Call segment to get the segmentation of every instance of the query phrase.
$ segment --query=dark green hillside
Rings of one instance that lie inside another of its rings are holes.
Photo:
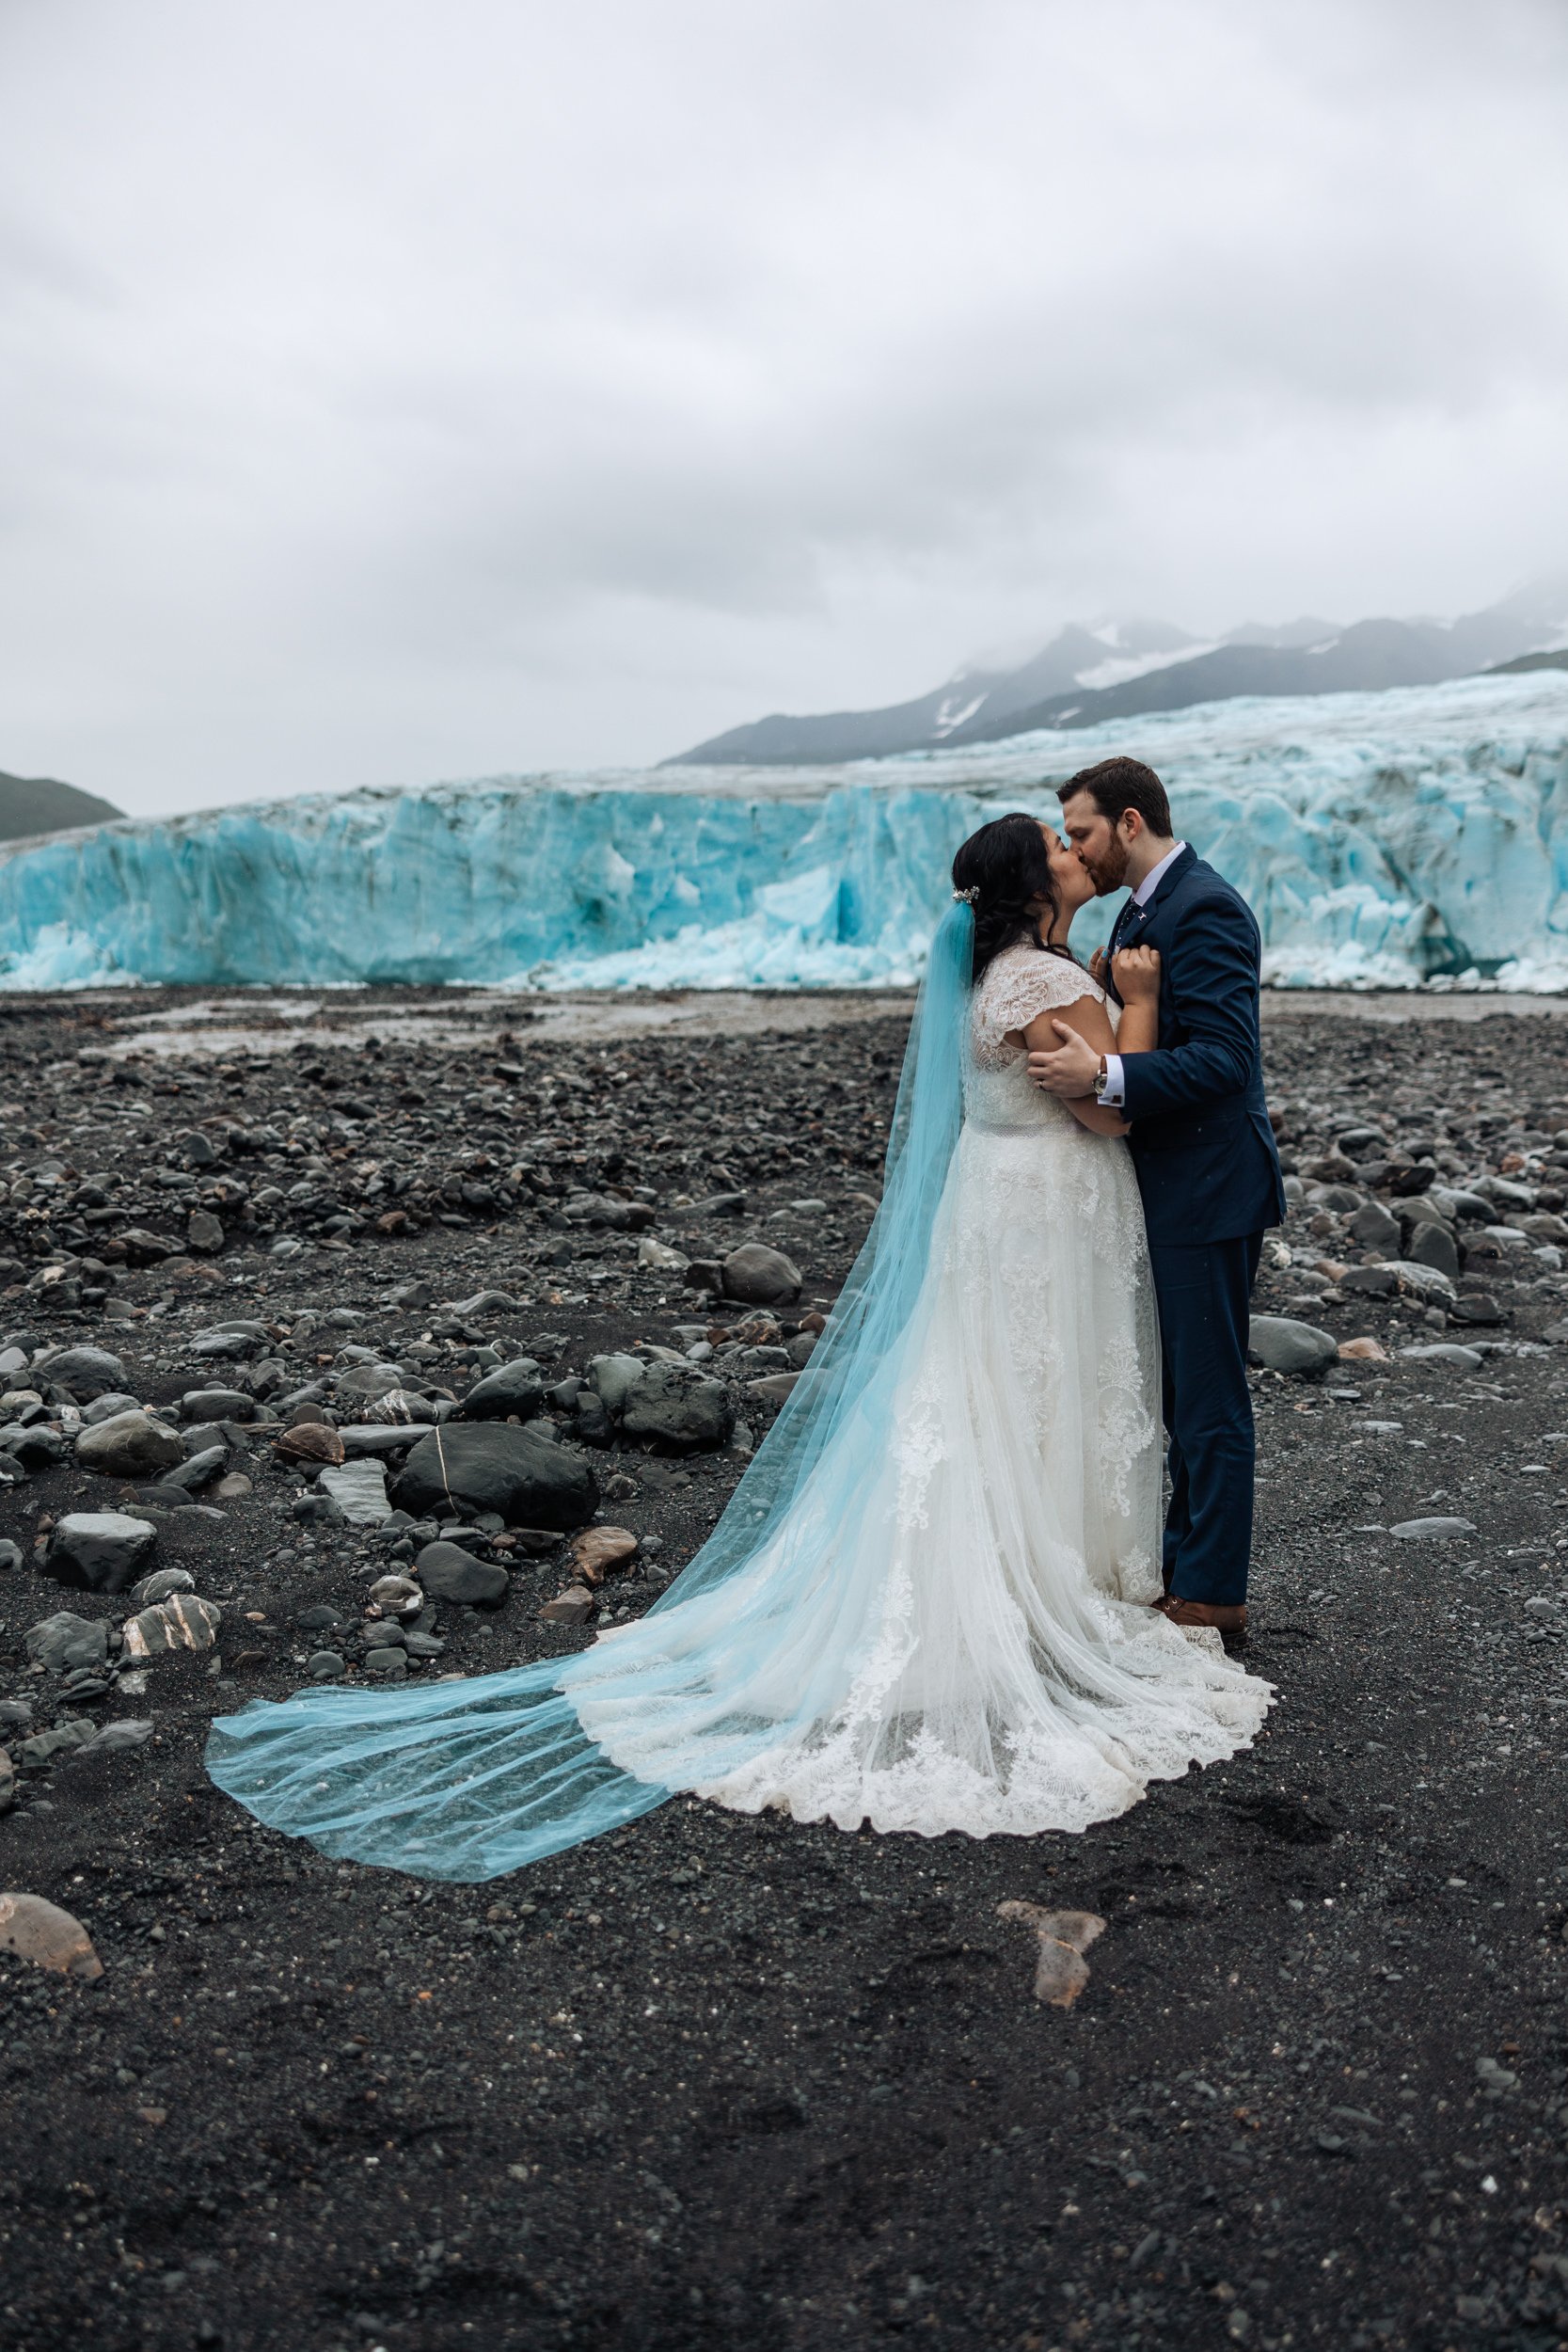
[[[9,840],[103,822],[120,817],[124,813],[104,800],[50,778],[22,778],[0,771],[0,840]]]

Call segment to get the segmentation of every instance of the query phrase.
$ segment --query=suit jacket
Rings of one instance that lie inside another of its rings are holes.
[[[1205,1243],[1243,1237],[1284,1221],[1286,1206],[1277,1152],[1266,1110],[1259,1036],[1260,933],[1253,914],[1239,893],[1188,847],[1167,870],[1145,909],[1126,905],[1112,935],[1114,946],[1149,946],[1162,957],[1157,1051],[1124,1056],[1124,1111],[1150,1242],[1159,1245]]]

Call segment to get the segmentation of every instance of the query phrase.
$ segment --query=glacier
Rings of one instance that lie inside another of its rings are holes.
[[[123,820],[0,848],[0,988],[18,992],[141,984],[240,985],[472,984],[525,990],[889,987],[913,982],[947,894],[950,855],[967,832],[1009,806],[1056,816],[1053,781],[1117,750],[1148,759],[1169,785],[1180,831],[1248,896],[1264,930],[1266,979],[1276,986],[1568,989],[1568,673],[1547,671],[1375,693],[1217,703],[1137,722],[818,769],[711,769],[512,776],[285,799],[159,819]],[[1095,946],[1115,912],[1109,901],[1082,916],[1074,946]]]

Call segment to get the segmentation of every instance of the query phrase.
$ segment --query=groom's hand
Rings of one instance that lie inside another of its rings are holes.
[[[1061,1021],[1053,1019],[1052,1028],[1062,1042],[1057,1049],[1032,1052],[1028,1058],[1028,1073],[1033,1084],[1063,1099],[1076,1099],[1092,1095],[1101,1056],[1083,1037]]]

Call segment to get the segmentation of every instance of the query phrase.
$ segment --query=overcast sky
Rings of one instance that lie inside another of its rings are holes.
[[[1568,16],[1561,0],[4,0],[0,11],[0,770],[60,775],[139,813],[353,784],[653,759],[766,710],[870,705],[926,690],[971,653],[1042,640],[1065,618],[1151,611],[1201,632],[1253,618],[1468,610],[1568,558]]]

